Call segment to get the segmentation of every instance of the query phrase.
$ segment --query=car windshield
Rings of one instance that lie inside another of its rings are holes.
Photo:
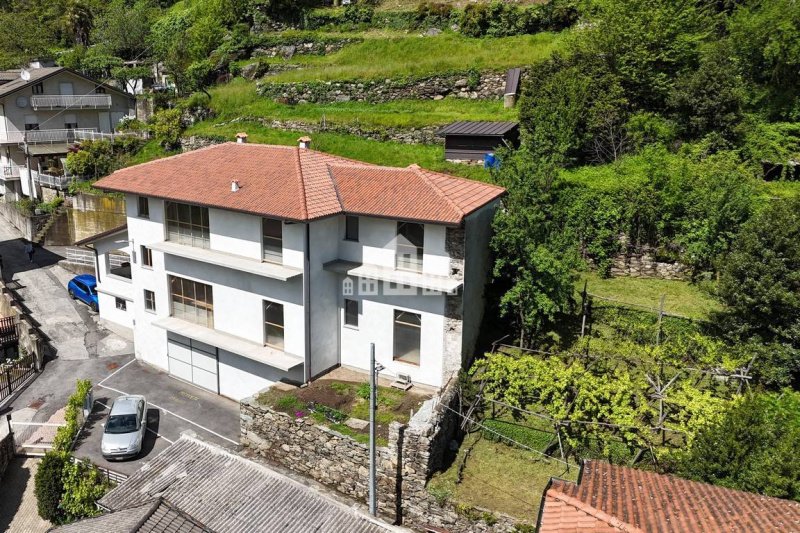
[[[135,414],[125,414],[123,415],[114,415],[110,416],[105,427],[105,433],[116,434],[128,433],[136,431],[138,428],[136,416]]]

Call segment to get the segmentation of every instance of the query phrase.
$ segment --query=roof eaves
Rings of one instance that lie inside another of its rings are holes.
[[[408,168],[423,180],[434,192],[438,196],[444,200],[458,216],[461,221],[465,215],[464,211],[460,208],[450,199],[448,195],[443,192],[420,168],[419,165],[413,164],[408,167]]]
[[[125,223],[110,229],[80,240],[75,242],[73,245],[76,246],[82,246],[93,242],[97,240],[117,234],[127,230],[127,223]]]
[[[294,147],[295,155],[295,165],[298,178],[301,197],[301,201],[300,203],[302,218],[304,221],[308,221],[308,210],[306,190],[305,191],[306,182],[301,163],[300,148],[298,147]]]

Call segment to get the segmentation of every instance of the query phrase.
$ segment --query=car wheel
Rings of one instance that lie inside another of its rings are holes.
[[[91,303],[90,305],[91,309],[95,312],[98,312],[98,307],[96,303]]]
[[[72,289],[70,289],[69,288],[68,293],[70,297],[70,298],[74,300],[76,298],[74,293]]]

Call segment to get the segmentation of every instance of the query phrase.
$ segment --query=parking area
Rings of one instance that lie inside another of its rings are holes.
[[[88,458],[94,463],[124,474],[132,474],[143,464],[163,450],[180,437],[181,433],[188,430],[194,431],[201,439],[229,448],[237,448],[239,440],[239,407],[237,402],[210,393],[174,378],[163,372],[132,359],[94,386],[94,411],[88,420],[74,452],[77,457]],[[113,399],[124,394],[140,394],[145,396],[148,403],[148,429],[140,456],[130,460],[108,462],[102,456],[100,446],[104,423]]]

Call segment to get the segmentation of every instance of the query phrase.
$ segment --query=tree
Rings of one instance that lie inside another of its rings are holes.
[[[88,4],[83,0],[68,0],[65,6],[63,17],[64,33],[70,36],[74,44],[84,46],[88,46],[90,42],[89,39],[90,32],[93,25],[93,14]]]
[[[507,188],[508,194],[494,221],[495,233],[491,245],[495,253],[494,276],[506,288],[500,300],[501,313],[511,317],[516,325],[521,347],[527,346],[572,305],[573,275],[560,247],[553,245],[552,203],[551,187],[555,172],[553,167],[536,164],[530,154],[501,152],[502,165],[495,175],[497,182]]]
[[[168,109],[157,112],[152,118],[151,128],[154,136],[164,148],[170,150],[175,149],[179,146],[181,133],[183,132],[182,113],[181,109],[176,108],[172,109]]]
[[[147,45],[151,26],[159,12],[158,7],[150,0],[137,0],[132,3],[128,0],[111,0],[92,31],[92,37],[95,42],[111,54],[129,60],[143,56],[147,56]]]
[[[69,461],[69,454],[62,452],[48,452],[40,462],[35,477],[35,487],[34,492],[37,499],[38,515],[44,519],[56,524],[61,523],[66,516],[60,506],[63,489],[63,474],[65,466]]]
[[[675,469],[679,475],[722,486],[800,501],[800,461],[796,460],[800,453],[800,393],[788,390],[781,393],[751,393],[730,407],[719,422],[707,425],[695,438],[690,450],[679,458]]]
[[[718,293],[729,308],[724,317],[731,332],[744,339],[755,337],[764,342],[780,342],[800,350],[800,198],[773,200],[742,227],[723,266]]]
[[[97,508],[96,502],[110,489],[110,484],[96,466],[90,463],[67,461],[62,474],[63,488],[63,494],[61,500],[61,507],[66,516],[66,520],[73,521],[88,517],[95,516],[102,512]]]

